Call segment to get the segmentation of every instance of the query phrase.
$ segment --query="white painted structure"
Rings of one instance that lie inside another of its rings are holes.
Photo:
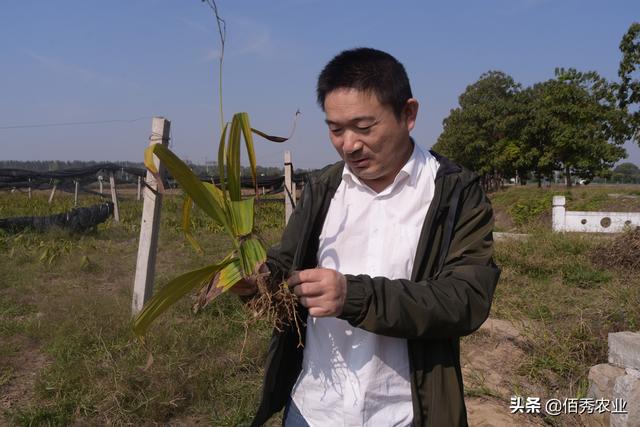
[[[141,224],[132,302],[132,316],[137,315],[152,295],[159,233],[162,201],[162,194],[158,192],[158,183],[154,175],[147,171],[143,196],[143,210]],[[162,117],[154,117],[152,123],[152,133],[149,139],[149,145],[160,143],[168,146],[170,130],[170,121]],[[156,156],[154,156],[154,163],[161,177],[164,173],[164,167]]]
[[[565,211],[566,200],[565,196],[553,196],[553,209],[552,213],[553,231],[558,232],[589,232],[612,233],[622,232],[629,228],[640,227],[640,213],[636,212],[599,212],[577,211]]]

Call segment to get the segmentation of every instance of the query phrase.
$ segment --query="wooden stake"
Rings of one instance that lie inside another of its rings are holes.
[[[119,215],[119,211],[117,195],[115,179],[114,174],[111,170],[110,172],[110,177],[109,175],[110,183],[110,187],[112,199],[112,201],[114,205],[114,218],[115,222],[119,223],[120,221]]]
[[[75,185],[74,200],[74,207],[77,207],[78,203],[79,182],[79,180],[74,180]]]
[[[141,199],[141,179],[143,179],[139,176],[138,175],[137,182],[137,200],[140,201]]]
[[[289,150],[285,150],[284,155],[284,168],[285,178],[284,182],[285,214],[285,224],[287,224],[290,217],[293,211],[293,206],[292,199],[293,195],[291,194],[292,186],[292,171],[293,169],[291,159],[291,153]]]
[[[28,193],[28,198],[31,199],[32,197],[32,195],[31,180],[29,177],[28,182],[29,182]]]
[[[101,174],[98,178],[99,184],[99,191],[102,196],[103,193],[103,178]]]
[[[57,184],[54,184],[52,191],[50,195],[48,203],[51,204],[55,194],[57,186]]]
[[[159,230],[162,199],[162,195],[157,193],[158,185],[155,178],[151,173],[147,171],[146,184],[143,194],[143,209],[141,225],[132,303],[132,316],[136,315],[140,312],[147,300],[151,297],[155,272],[155,265]],[[150,139],[150,145],[158,143],[168,145],[170,126],[170,121],[160,117],[154,117],[152,123],[152,135]],[[161,177],[164,175],[164,169],[158,158],[154,156],[154,161]]]

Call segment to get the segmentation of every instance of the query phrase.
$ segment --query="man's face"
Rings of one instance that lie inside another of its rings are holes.
[[[331,140],[335,148],[354,174],[375,191],[379,192],[391,184],[412,153],[409,131],[414,128],[418,105],[415,99],[408,100],[400,119],[395,116],[391,107],[380,103],[375,94],[348,88],[341,88],[328,93],[325,98],[324,107]]]

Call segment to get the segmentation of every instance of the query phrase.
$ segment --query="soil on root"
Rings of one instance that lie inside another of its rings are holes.
[[[253,315],[254,319],[263,319],[269,322],[276,330],[281,331],[285,328],[290,326],[295,328],[298,336],[298,344],[301,348],[303,344],[301,327],[303,322],[299,312],[299,306],[297,297],[291,290],[286,282],[276,282],[267,274],[261,274],[256,277],[256,282],[258,289],[258,294],[247,302],[247,307]]]

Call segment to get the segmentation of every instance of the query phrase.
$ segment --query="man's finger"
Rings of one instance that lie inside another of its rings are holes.
[[[301,297],[315,296],[322,295],[323,291],[321,287],[314,283],[305,282],[293,287],[293,291],[296,296]]]
[[[322,278],[322,269],[314,268],[315,269],[310,269],[295,271],[287,280],[287,284],[292,288],[301,284],[301,283],[314,282],[319,282]]]
[[[291,288],[298,286],[301,282],[299,275],[300,271],[294,271],[289,277],[286,281],[287,285]]]
[[[322,302],[322,298],[316,297],[304,296],[299,298],[299,301],[301,305],[308,308],[321,306]]]

